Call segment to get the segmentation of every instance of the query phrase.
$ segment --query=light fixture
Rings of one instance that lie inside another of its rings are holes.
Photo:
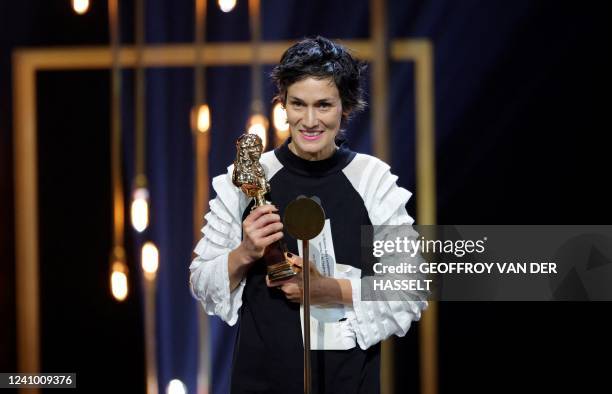
[[[159,252],[157,248],[154,243],[150,242],[146,242],[142,247],[141,258],[141,262],[142,268],[144,272],[145,277],[150,280],[154,279],[159,266]]]
[[[132,225],[135,230],[139,232],[143,232],[147,228],[149,220],[148,221],[149,211],[149,193],[147,189],[143,187],[140,187],[135,189],[133,193],[133,197],[131,205],[131,219]]]
[[[248,133],[255,134],[259,136],[262,141],[263,149],[265,150],[267,143],[267,131],[269,122],[267,118],[263,115],[259,113],[254,113],[249,119],[247,127]]]
[[[233,10],[236,4],[236,0],[218,0],[218,3],[220,10],[227,13]]]
[[[192,109],[192,120],[193,124],[192,128],[202,133],[208,132],[210,128],[211,123],[210,110],[209,106],[206,104],[202,104]]]
[[[112,296],[118,301],[124,301],[127,297],[129,291],[128,286],[128,269],[125,262],[123,249],[120,247],[114,247],[113,259],[111,269],[110,281]]]
[[[181,380],[177,379],[174,379],[169,382],[166,392],[168,394],[186,394],[187,390],[186,386],[185,385]]]
[[[274,105],[272,114],[273,122],[276,134],[276,141],[280,142],[282,143],[289,135],[289,125],[287,121],[287,114],[281,103],[279,101]]]
[[[89,0],[71,0],[73,10],[78,14],[81,15],[85,14],[88,11],[90,3]]]

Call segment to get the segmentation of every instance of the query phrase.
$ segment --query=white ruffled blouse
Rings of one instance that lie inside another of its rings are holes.
[[[192,293],[201,303],[207,314],[216,315],[230,325],[236,324],[242,303],[242,295],[246,281],[245,277],[231,293],[228,272],[228,254],[240,244],[242,232],[241,217],[249,202],[244,195],[231,181],[233,164],[225,174],[213,178],[213,188],[217,194],[216,198],[210,201],[210,211],[205,216],[206,224],[202,229],[203,236],[195,248],[196,256],[190,266],[190,280]],[[341,325],[339,336],[343,338],[352,338],[363,350],[393,335],[404,336],[409,329],[412,321],[419,321],[422,312],[427,306],[426,300],[414,301],[414,294],[407,293],[404,301],[361,301],[361,278],[353,276],[349,278],[352,288],[352,306],[345,306],[347,320]],[[405,206],[412,193],[396,185],[397,176],[391,174],[389,166],[377,158],[363,154],[356,154],[355,158],[342,170],[355,189],[361,196],[373,225],[412,225],[414,220],[408,215]],[[271,178],[282,166],[272,152],[267,152],[262,156],[261,161],[265,168],[267,177]]]

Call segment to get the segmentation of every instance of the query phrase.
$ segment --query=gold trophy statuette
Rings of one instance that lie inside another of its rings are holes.
[[[265,200],[265,194],[270,191],[270,186],[266,179],[265,172],[259,160],[263,150],[262,142],[259,136],[247,133],[238,138],[236,142],[237,153],[232,176],[232,180],[235,186],[239,187],[249,198],[255,199],[252,209],[271,203]],[[267,247],[264,253],[264,259],[267,269],[267,273],[270,281],[274,281],[286,279],[296,275],[297,266],[295,269],[286,257],[286,248],[281,241],[277,241]]]

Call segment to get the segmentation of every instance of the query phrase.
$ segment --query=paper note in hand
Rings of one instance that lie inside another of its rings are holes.
[[[310,256],[309,260],[315,265],[317,269],[322,275],[330,277],[335,277],[336,271],[336,262],[332,237],[330,220],[326,218],[324,227],[320,234],[311,240],[309,244],[309,252]],[[325,307],[311,305],[311,316],[321,322],[336,322],[345,317],[344,308],[341,304]],[[298,241],[299,255],[303,257],[302,243]]]

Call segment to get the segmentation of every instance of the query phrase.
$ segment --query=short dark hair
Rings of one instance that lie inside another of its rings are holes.
[[[342,104],[343,114],[343,120],[346,121],[351,115],[364,109],[366,105],[363,95],[362,78],[367,67],[366,63],[355,58],[344,46],[321,36],[313,38],[306,38],[298,42],[286,50],[282,56],[280,62],[272,71],[271,77],[277,88],[277,94],[273,100],[286,105],[288,87],[294,83],[309,77],[324,79],[328,78],[332,79],[338,89]]]

